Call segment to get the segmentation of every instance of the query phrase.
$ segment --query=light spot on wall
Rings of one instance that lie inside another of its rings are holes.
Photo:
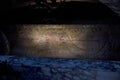
[[[30,56],[43,57],[65,57],[69,58],[74,57],[88,57],[90,58],[94,56],[97,56],[103,53],[104,49],[102,52],[103,47],[105,47],[106,41],[106,37],[107,27],[97,26],[97,27],[86,25],[19,25],[18,28],[18,37],[15,49],[13,50],[17,51],[18,55]],[[96,54],[97,53],[99,54]]]

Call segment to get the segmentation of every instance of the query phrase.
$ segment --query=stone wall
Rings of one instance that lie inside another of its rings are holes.
[[[99,0],[110,8],[115,12],[118,13],[119,17],[120,15],[120,0]]]
[[[0,56],[0,61],[7,61],[7,65],[8,63],[11,67],[12,65],[13,70],[17,71],[18,74],[18,71],[21,75],[21,76],[20,80],[119,80],[120,76],[120,62],[118,61],[106,61],[88,60],[70,59],[66,59],[48,58],[30,58],[20,57]],[[8,69],[10,69],[9,67]],[[14,75],[15,77],[15,74]]]

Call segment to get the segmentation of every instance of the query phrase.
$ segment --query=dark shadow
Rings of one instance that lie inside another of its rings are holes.
[[[20,7],[15,8],[10,11],[6,12],[3,14],[1,20],[2,18],[3,23],[16,24],[24,24],[22,23],[29,24],[80,24],[93,23],[91,24],[100,23],[119,23],[119,18],[115,12],[114,12],[109,8],[105,5],[99,2],[97,3],[85,2],[81,2],[73,1],[71,2],[66,2],[58,4],[55,9],[52,8],[51,4],[47,3],[44,5],[39,6],[37,5],[31,5]],[[55,4],[55,1],[53,0],[53,4]],[[43,8],[38,8],[41,7]]]
[[[22,78],[20,72],[14,70],[11,66],[11,65],[8,64],[7,61],[2,61],[4,62],[0,62],[0,80],[21,80]]]

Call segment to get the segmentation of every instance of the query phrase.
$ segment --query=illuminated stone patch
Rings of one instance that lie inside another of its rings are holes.
[[[104,27],[103,25],[96,26],[96,27],[92,25],[18,25],[18,37],[16,46],[14,50],[16,51],[16,54],[21,55],[28,56],[32,56],[41,57],[39,56],[46,57],[59,57],[76,58],[86,58],[101,57],[101,56],[106,49],[106,43],[108,32],[108,27]]]

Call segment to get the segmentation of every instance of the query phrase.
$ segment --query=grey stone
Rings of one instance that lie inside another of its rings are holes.
[[[50,71],[50,68],[49,67],[48,67],[41,68],[42,71],[44,75],[49,76],[51,76],[52,75]]]
[[[64,77],[64,80],[72,80],[66,77]]]
[[[67,73],[64,75],[68,78],[72,78],[72,75],[68,73]]]
[[[7,60],[9,62],[12,58],[12,62],[10,64],[14,70],[19,72],[22,73],[22,77],[26,78],[23,80],[119,80],[120,78],[120,62],[118,61],[106,61],[90,60],[83,60],[75,59],[77,60],[69,59],[58,59],[42,58],[30,58],[24,57],[24,60],[22,57],[16,58],[14,57],[6,58],[4,55],[5,59],[1,58],[0,59],[1,62],[1,59],[5,61]],[[67,66],[71,66],[68,64],[71,64],[71,60],[74,66],[69,67]],[[27,61],[31,61],[33,62],[28,65]],[[63,69],[62,65],[66,66]],[[22,60],[20,62],[19,64],[19,60]],[[45,63],[40,63],[41,61]],[[20,64],[22,65],[17,65]],[[78,67],[73,67],[76,66]],[[18,60],[16,60],[17,58]],[[15,62],[17,61],[17,63]],[[60,65],[59,63],[60,61]],[[53,64],[55,65],[52,65]]]
[[[104,72],[97,72],[97,75],[96,80],[120,80],[120,73],[112,72],[106,72],[102,71]]]
[[[75,76],[74,75],[73,80],[80,80],[79,76]]]
[[[115,12],[118,13],[119,17],[120,15],[120,0],[99,0],[110,8]]]

